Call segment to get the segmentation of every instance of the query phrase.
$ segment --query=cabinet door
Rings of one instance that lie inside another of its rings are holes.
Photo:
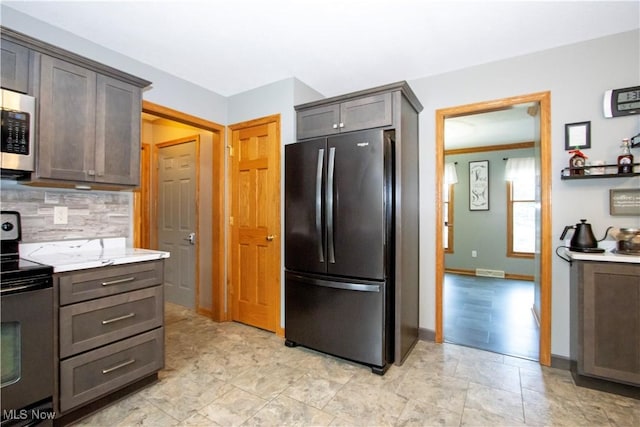
[[[3,39],[1,42],[1,65],[0,69],[1,75],[1,84],[3,88],[23,93],[28,93],[29,73],[29,58],[30,52],[28,48]]]
[[[140,153],[141,91],[138,87],[98,74],[97,81],[96,138],[96,182],[137,186],[140,178]]]
[[[92,181],[95,174],[95,131],[96,73],[58,59],[42,55],[41,64],[38,159],[37,172],[38,177],[43,178],[77,181]]]
[[[391,93],[376,95],[345,102],[340,105],[340,121],[338,126],[342,132],[360,130],[388,126],[392,124],[392,100]]]
[[[340,107],[338,103],[333,105],[323,106],[301,111],[297,113],[297,140],[340,133],[339,122]]]
[[[584,374],[640,386],[640,265],[597,263],[584,263],[583,304],[583,322],[582,342],[583,346],[582,363]]]

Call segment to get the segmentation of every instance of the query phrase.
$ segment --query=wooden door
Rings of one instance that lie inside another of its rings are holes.
[[[197,183],[196,176],[197,138],[188,139],[158,144],[158,194],[157,222],[158,249],[172,253],[170,258],[166,259],[165,280],[165,300],[194,309],[196,300],[196,268],[197,252],[195,235],[197,219],[197,208],[196,201]],[[192,233],[195,238],[189,238]]]
[[[230,126],[232,146],[230,159],[231,167],[231,202],[230,295],[232,320],[237,321],[271,331],[280,332],[281,250],[280,221],[280,120],[278,115]]]

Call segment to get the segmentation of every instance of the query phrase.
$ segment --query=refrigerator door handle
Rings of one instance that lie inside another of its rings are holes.
[[[327,236],[328,242],[327,255],[329,263],[335,263],[334,231],[334,218],[333,214],[334,208],[334,181],[335,159],[335,147],[331,147],[329,150],[328,167],[327,198],[326,208],[327,210]]]
[[[381,292],[380,285],[372,284],[367,284],[343,282],[336,282],[324,280],[302,276],[294,274],[291,274],[291,278],[292,278],[299,282],[316,286],[332,288],[346,290],[366,292],[377,292],[375,293]]]
[[[317,239],[318,243],[317,247],[318,247],[319,262],[324,264],[324,253],[322,229],[322,176],[324,160],[324,149],[318,149],[318,154],[316,180],[316,188],[315,211],[315,223]]]

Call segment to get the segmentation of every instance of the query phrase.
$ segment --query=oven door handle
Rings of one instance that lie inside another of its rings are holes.
[[[32,285],[24,285],[20,286],[10,287],[3,289],[0,290],[0,294],[11,292],[13,292],[27,289],[34,288],[34,286]]]

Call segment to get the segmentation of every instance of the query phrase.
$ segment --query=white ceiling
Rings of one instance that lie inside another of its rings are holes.
[[[522,103],[506,109],[446,119],[444,141],[446,150],[475,147],[509,144],[534,141],[536,133],[535,127],[537,122],[535,118],[539,113],[536,103]]]
[[[296,77],[327,97],[401,80],[410,80],[634,29],[640,27],[640,1],[514,1],[356,0],[209,0],[173,1],[168,0],[106,1],[22,1],[2,0],[2,4],[225,96],[229,96],[286,78]]]

